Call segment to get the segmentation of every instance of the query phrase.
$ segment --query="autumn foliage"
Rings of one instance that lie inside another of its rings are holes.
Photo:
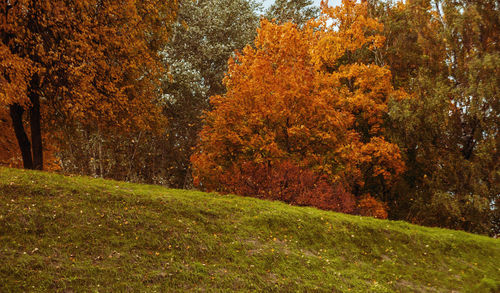
[[[22,156],[17,145],[16,138],[14,131],[12,128],[12,123],[10,118],[8,109],[0,107],[0,165],[9,167],[20,168],[23,166]],[[44,138],[47,142],[44,146],[43,153],[45,160],[44,164],[45,170],[53,171],[57,171],[61,169],[60,161],[57,156],[58,149],[52,140],[45,133]]]
[[[61,129],[70,125],[83,125],[90,128],[103,129],[113,127],[115,132],[132,131],[138,129],[151,129],[161,117],[160,110],[154,103],[157,96],[158,82],[165,70],[158,53],[168,41],[169,31],[168,24],[175,18],[177,1],[142,1],[130,0],[122,1],[68,0],[40,1],[15,0],[0,3],[0,107],[8,109],[25,168],[43,169],[44,132],[65,133]],[[71,139],[71,133],[61,137],[60,142],[65,147],[65,140]]]
[[[11,126],[8,110],[0,107],[0,165],[12,167],[22,167],[22,159],[16,144],[15,135],[13,130]]]
[[[387,208],[386,204],[376,199],[368,194],[362,196],[358,203],[357,208],[357,213],[363,216],[369,216],[378,218],[382,219],[386,219],[388,217]]]
[[[355,209],[355,197],[344,188],[340,183],[332,183],[326,176],[318,174],[309,169],[301,168],[288,160],[274,164],[260,164],[251,162],[247,162],[232,168],[231,171],[224,174],[221,179],[226,191],[246,196],[254,196],[265,199],[278,200],[297,205],[301,205],[314,206],[321,209],[332,210],[347,213],[352,213]]]
[[[229,62],[229,70],[224,82],[228,92],[223,96],[214,96],[211,100],[213,110],[205,114],[205,126],[201,133],[198,151],[192,158],[196,179],[201,187],[208,190],[229,191],[247,195],[274,194],[265,197],[278,199],[298,204],[309,204],[324,208],[351,212],[353,208],[348,193],[358,197],[369,192],[372,185],[390,186],[404,168],[398,147],[384,138],[384,116],[387,112],[388,98],[400,98],[405,94],[392,88],[390,69],[370,63],[361,63],[354,57],[358,51],[372,51],[383,44],[384,38],[377,34],[383,27],[367,15],[366,4],[357,4],[353,1],[344,1],[342,6],[331,8],[324,5],[322,16],[300,29],[292,23],[276,24],[263,20],[253,46],[247,46]],[[279,193],[280,188],[270,184],[265,181],[286,182],[287,188],[301,190]],[[258,187],[247,187],[249,181]],[[379,190],[379,195],[386,190]]]
[[[499,112],[500,58],[499,26],[496,2],[491,0],[367,1],[343,0],[338,7],[330,7],[323,1],[320,14],[310,0],[279,0],[259,20],[258,0],[153,1],[149,0],[1,0],[0,5],[0,166],[51,170],[183,188],[198,187],[203,190],[227,192],[360,215],[405,220],[424,225],[445,227],[493,235],[500,233],[500,116]]]

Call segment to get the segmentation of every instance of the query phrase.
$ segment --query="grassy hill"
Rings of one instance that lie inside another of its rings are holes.
[[[67,177],[46,173],[0,168],[0,292],[25,291],[107,292],[112,291],[258,291],[390,292],[497,292],[500,288],[500,240],[450,230],[420,227],[402,222],[386,221],[322,211],[312,208],[290,206],[286,204],[230,195],[226,196],[82,177]]]

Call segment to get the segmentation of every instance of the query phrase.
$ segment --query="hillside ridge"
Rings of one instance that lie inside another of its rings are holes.
[[[500,240],[458,231],[417,226],[402,222],[348,215],[250,198],[193,191],[168,189],[163,187],[15,169],[0,168],[0,279],[0,291],[97,291],[243,291],[396,292],[497,292],[500,288]]]

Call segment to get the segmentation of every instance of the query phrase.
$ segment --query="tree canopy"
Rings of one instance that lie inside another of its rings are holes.
[[[168,41],[170,23],[175,18],[177,1],[164,1],[160,4],[155,1],[94,1],[90,0],[68,1],[64,0],[46,1],[9,0],[3,1],[0,10],[2,18],[1,27],[0,63],[1,73],[0,106],[9,108],[11,118],[25,167],[39,169],[43,168],[42,129],[54,124],[79,122],[104,127],[111,125],[121,129],[133,127],[149,128],[150,118],[154,120],[159,112],[153,103],[158,77],[165,71],[157,53]],[[24,127],[23,113],[28,110],[31,141]]]
[[[310,169],[329,178],[330,182],[336,182],[358,197],[370,194],[381,197],[404,169],[398,147],[384,138],[383,116],[387,113],[387,102],[389,98],[403,98],[405,94],[392,88],[390,70],[372,63],[360,63],[353,57],[358,50],[372,50],[383,45],[383,37],[376,33],[383,28],[376,20],[368,17],[366,4],[357,4],[353,1],[344,1],[342,6],[335,8],[323,7],[323,13],[320,18],[302,28],[293,23],[275,24],[263,20],[253,46],[247,46],[234,58],[229,61],[229,71],[225,81],[227,91],[225,95],[211,97],[213,110],[206,113],[198,152],[193,158],[197,178],[202,188],[229,191],[224,184],[224,178],[248,162],[272,165],[287,160],[302,168]]]
[[[498,233],[498,208],[500,192],[499,121],[500,74],[499,13],[498,4],[493,1],[409,1],[405,4],[374,3],[371,10],[385,25],[386,47],[380,50],[381,59],[391,68],[394,76],[393,84],[407,90],[414,98],[390,104],[389,114],[391,135],[403,151],[407,171],[395,187],[388,201],[394,218],[401,218],[421,224],[449,227],[484,233]]]

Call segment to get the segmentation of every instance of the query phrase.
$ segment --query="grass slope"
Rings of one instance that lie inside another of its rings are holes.
[[[500,241],[457,231],[422,227],[404,223],[347,215],[249,198],[211,194],[81,177],[67,177],[46,173],[0,168],[0,291],[91,291],[98,292],[121,291],[264,291],[387,292],[496,292],[500,283]]]

